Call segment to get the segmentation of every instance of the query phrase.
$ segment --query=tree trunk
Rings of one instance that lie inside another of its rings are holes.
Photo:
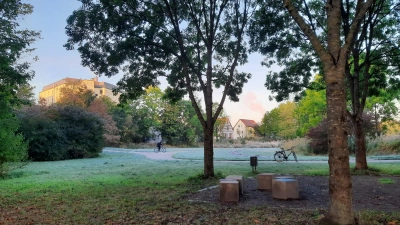
[[[366,157],[366,151],[365,136],[363,126],[363,120],[361,119],[357,119],[353,122],[355,129],[355,146],[356,158],[356,162],[355,169],[360,170],[364,170],[368,169]]]
[[[354,220],[352,208],[352,186],[349,161],[349,155],[347,139],[346,118],[346,98],[344,72],[340,70],[340,66],[332,66],[330,70],[326,70],[326,79],[327,87],[326,92],[328,119],[328,134],[329,162],[330,177],[329,178],[329,185],[330,201],[328,214],[326,220],[335,224],[354,224]]]
[[[207,119],[207,126],[203,127],[204,133],[204,175],[206,178],[209,177],[213,177],[214,175],[213,153],[213,130],[212,123],[209,123],[211,119]],[[208,125],[212,124],[211,125],[211,126]]]

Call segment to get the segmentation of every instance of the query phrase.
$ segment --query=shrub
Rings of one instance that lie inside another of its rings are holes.
[[[319,123],[316,127],[310,129],[307,133],[307,137],[310,139],[309,146],[311,150],[314,154],[327,154],[328,152],[328,142],[327,123],[327,119],[325,119]]]
[[[98,156],[104,146],[104,141],[103,136],[104,130],[102,120],[97,116],[93,114],[86,111],[82,108],[74,106],[65,106],[63,107],[57,107],[57,114],[56,121],[59,125],[61,129],[65,132],[65,136],[68,141],[68,154],[70,159],[93,157]]]
[[[34,160],[39,161],[46,161],[94,157],[98,155],[104,146],[103,132],[104,132],[102,120],[95,115],[86,111],[82,108],[71,106],[53,106],[49,107],[43,106],[33,106],[20,109],[17,114],[19,118],[20,126],[20,131],[29,142],[29,157]]]
[[[17,111],[17,115],[19,119],[20,126],[19,130],[29,142],[28,154],[31,159],[37,161],[48,161],[68,159],[67,151],[68,145],[65,133],[54,119],[54,115],[56,112],[54,107],[36,106],[26,106]]]
[[[11,109],[7,102],[3,99],[0,99],[0,176],[4,176],[10,171],[21,166],[21,162],[26,161],[27,157],[27,151],[28,147],[27,144],[24,140],[24,138],[21,134],[17,133],[18,129],[18,121],[12,113]]]

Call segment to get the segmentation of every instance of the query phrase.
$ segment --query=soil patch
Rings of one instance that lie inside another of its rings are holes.
[[[257,190],[257,178],[244,178],[244,194],[240,199],[239,203],[235,204],[239,207],[251,208],[250,207],[267,205],[270,207],[297,209],[328,209],[329,197],[328,176],[294,176],[298,179],[299,185],[299,194],[300,198],[296,200],[283,200],[273,199],[271,191],[263,191]],[[396,176],[352,176],[353,192],[353,208],[355,211],[366,210],[371,210],[385,212],[400,212],[400,177]],[[219,203],[219,189],[217,185],[197,192],[190,196],[188,200],[210,203]],[[387,178],[394,182],[393,184],[383,184],[378,181],[383,178]]]

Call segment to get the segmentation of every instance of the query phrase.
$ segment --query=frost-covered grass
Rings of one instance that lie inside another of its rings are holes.
[[[198,190],[218,184],[218,179],[210,179],[191,182],[203,172],[204,165],[202,160],[151,160],[142,155],[133,153],[138,151],[151,152],[151,149],[113,149],[119,152],[105,152],[98,158],[49,162],[31,162],[24,168],[11,172],[9,177],[0,179],[0,224],[162,224],[172,220],[176,224],[245,224],[259,218],[253,215],[267,215],[276,216],[277,212],[264,207],[248,209],[234,208],[224,208],[217,204],[193,203],[187,201],[187,195]],[[214,171],[223,177],[229,175],[242,175],[246,177],[252,177],[256,175],[249,164],[249,155],[273,155],[275,149],[216,149],[216,155],[222,154],[218,157],[244,157],[244,161],[214,161]],[[297,163],[292,161],[280,163],[260,160],[257,167],[257,173],[264,173],[316,175],[328,175],[328,164],[324,162],[317,162],[311,163],[301,162]],[[386,174],[400,174],[400,163],[370,163],[374,170]],[[300,221],[305,224],[311,224],[314,220],[312,215],[306,213],[286,212],[297,216],[292,220],[288,219],[284,224],[294,224]],[[176,151],[176,154],[191,155],[195,158],[201,156],[204,151],[200,147],[191,149],[169,149]]]
[[[375,156],[368,156],[369,159],[382,160],[400,160],[400,155],[379,155]]]
[[[276,151],[281,150],[278,148],[214,148],[214,161],[249,161],[250,157],[257,155],[258,161],[274,161],[274,155]],[[177,159],[196,160],[203,160],[204,156],[203,149],[197,148],[199,149],[189,149],[181,150],[172,156]],[[304,156],[296,154],[299,161],[327,161],[329,157],[325,156]],[[289,161],[295,161],[292,155],[289,156]],[[289,152],[286,153],[289,154]]]

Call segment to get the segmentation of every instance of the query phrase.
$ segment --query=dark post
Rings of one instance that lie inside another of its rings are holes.
[[[252,156],[254,157],[250,157],[250,164],[252,167],[252,171],[255,172],[256,170],[256,168],[258,164],[258,160],[257,156]]]

